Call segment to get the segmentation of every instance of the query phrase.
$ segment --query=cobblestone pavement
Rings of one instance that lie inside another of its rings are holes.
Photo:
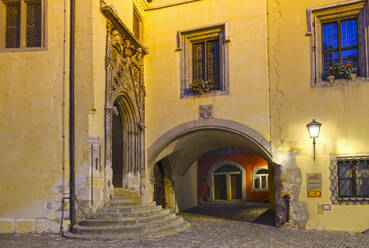
[[[0,248],[89,248],[101,248],[140,247],[187,247],[191,248],[208,247],[220,247],[224,248],[229,247],[287,247],[310,248],[315,247],[354,248],[369,248],[369,235],[365,234],[357,234],[334,232],[295,230],[280,228],[248,222],[253,214],[249,214],[247,218],[240,220],[227,219],[219,217],[201,215],[195,212],[203,212],[205,209],[194,209],[181,214],[186,220],[191,222],[191,228],[185,231],[172,235],[155,239],[149,239],[133,241],[83,241],[66,239],[58,235],[22,234],[0,234]],[[258,212],[254,209],[254,215]],[[228,209],[228,213],[232,211]]]

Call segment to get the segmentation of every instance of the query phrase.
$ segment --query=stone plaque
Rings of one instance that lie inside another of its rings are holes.
[[[321,177],[321,173],[308,173],[307,176],[307,187],[308,197],[321,197],[322,182]]]

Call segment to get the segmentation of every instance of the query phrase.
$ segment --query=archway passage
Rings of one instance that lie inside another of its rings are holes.
[[[123,130],[122,119],[120,114],[118,111],[113,114],[112,129],[112,163],[113,177],[112,181],[114,187],[122,187],[123,183]]]
[[[164,166],[163,170],[172,172],[169,176],[175,184],[173,195],[176,211],[184,211],[196,207],[200,208],[205,204],[220,203],[224,204],[245,203],[249,201],[257,202],[250,205],[237,206],[238,210],[250,209],[255,212],[254,206],[265,212],[268,208],[273,213],[275,206],[274,181],[269,182],[270,187],[266,192],[265,187],[259,190],[251,188],[254,180],[251,175],[255,166],[268,168],[269,177],[258,177],[265,186],[265,179],[274,180],[274,172],[269,143],[260,135],[254,131],[240,124],[235,124],[231,121],[222,120],[212,126],[213,119],[205,123],[200,120],[178,126],[159,138],[149,149],[149,170],[153,178],[154,165],[160,163]],[[219,152],[223,157],[223,153],[229,154],[229,150],[234,153],[238,153],[242,158],[238,161],[231,158],[225,158],[221,161],[214,161],[204,170],[199,169],[203,158],[209,153]],[[241,160],[251,156],[255,161],[245,166]],[[215,212],[225,212],[216,208]],[[254,195],[258,195],[255,200]],[[259,216],[253,216],[254,219]]]

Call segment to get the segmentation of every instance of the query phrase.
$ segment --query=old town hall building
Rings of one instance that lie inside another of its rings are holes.
[[[146,228],[131,230],[138,237],[156,237],[188,228],[189,224],[175,213],[205,202],[224,201],[267,201],[275,215],[275,225],[293,228],[361,232],[369,228],[369,133],[367,129],[369,100],[369,13],[367,0],[235,0],[231,1],[211,0],[0,0],[0,232],[11,233],[42,232],[63,233],[70,237],[84,238],[97,230],[104,237],[99,227],[114,222],[120,228],[129,228],[131,217]],[[133,238],[125,233],[112,233],[114,228],[104,228],[117,238]]]

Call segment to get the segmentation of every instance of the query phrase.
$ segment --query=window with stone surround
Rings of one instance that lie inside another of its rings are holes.
[[[367,1],[363,0],[351,0],[346,2],[337,3],[309,9],[307,11],[307,24],[308,28],[307,35],[311,37],[311,87],[319,87],[332,86],[345,83],[351,82],[344,79],[327,82],[328,71],[330,67],[337,63],[351,63],[357,70],[357,82],[367,81],[368,75],[368,37],[366,36],[368,23],[368,10]]]
[[[255,191],[268,191],[268,176],[269,176],[267,167],[263,166],[264,167],[255,167],[252,173],[252,177],[251,175],[252,181],[252,190]]]
[[[212,81],[215,85],[214,95],[221,95],[228,94],[228,52],[227,43],[230,39],[229,34],[229,23],[223,23],[219,24],[211,25],[180,31],[177,32],[177,49],[180,53],[180,91],[181,98],[193,95],[191,88],[192,82],[200,80],[201,81]]]
[[[331,183],[330,191],[331,189],[331,198],[332,204],[369,204],[369,155],[354,155],[350,156],[332,156],[330,168],[331,173],[330,177]]]
[[[4,37],[4,39],[0,39],[0,51],[7,51],[32,50],[45,47],[45,0],[0,0],[0,13],[6,17],[0,20],[0,37]]]

